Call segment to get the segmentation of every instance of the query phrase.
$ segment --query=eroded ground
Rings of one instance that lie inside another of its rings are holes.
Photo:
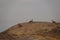
[[[13,26],[7,30],[3,32],[0,33],[0,40],[60,40],[60,23],[51,22],[53,23],[47,22],[34,22],[30,21],[30,22],[23,23],[19,23]]]

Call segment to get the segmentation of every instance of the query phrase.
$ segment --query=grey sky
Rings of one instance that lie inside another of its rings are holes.
[[[17,24],[16,23],[29,21],[30,20],[32,19],[36,21],[49,21],[53,20],[60,21],[60,0],[0,0],[0,31],[2,31],[6,29],[7,29],[13,25]]]

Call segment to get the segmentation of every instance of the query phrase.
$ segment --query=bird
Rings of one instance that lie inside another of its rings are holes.
[[[33,23],[33,19],[29,21],[29,23]]]

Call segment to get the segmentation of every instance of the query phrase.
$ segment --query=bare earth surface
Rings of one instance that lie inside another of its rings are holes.
[[[57,23],[53,21],[52,23],[48,22],[34,22],[30,21],[30,22],[23,23],[19,23],[13,26],[7,30],[5,30],[5,31],[0,33],[0,40],[60,40],[60,23]]]

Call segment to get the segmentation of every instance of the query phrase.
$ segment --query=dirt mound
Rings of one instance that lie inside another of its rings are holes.
[[[52,23],[48,22],[35,22],[31,21],[29,22],[23,23],[19,23],[13,26],[7,30],[3,32],[0,33],[0,40],[60,40],[60,23],[57,23],[53,21]]]

